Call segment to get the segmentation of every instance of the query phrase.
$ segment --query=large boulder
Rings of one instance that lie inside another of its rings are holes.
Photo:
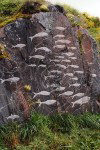
[[[100,112],[100,73],[99,62],[96,43],[90,35],[82,29],[83,34],[80,49],[80,43],[77,34],[78,28],[72,28],[68,18],[61,13],[57,12],[47,12],[45,13],[41,12],[33,15],[31,19],[23,19],[21,18],[10,24],[5,26],[1,31],[0,36],[0,43],[6,46],[5,51],[10,55],[9,59],[8,57],[0,58],[0,80],[1,78],[0,87],[0,123],[7,122],[12,114],[16,119],[20,115],[19,120],[23,120],[23,118],[27,118],[29,116],[30,108],[35,111],[40,112],[45,114],[60,113],[70,113],[77,114],[89,111],[90,112]],[[31,90],[25,90],[25,86],[27,87],[29,86]]]

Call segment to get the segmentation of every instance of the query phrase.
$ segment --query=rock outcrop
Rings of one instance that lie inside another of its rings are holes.
[[[32,15],[32,18],[26,19],[21,18],[10,24],[5,26],[1,31],[0,38],[0,43],[6,46],[5,51],[10,54],[10,58],[0,58],[0,119],[0,123],[7,122],[11,114],[20,116],[20,121],[29,116],[30,109],[46,114],[58,113],[67,113],[67,112],[75,114],[86,112],[88,111],[93,112],[100,112],[100,75],[99,60],[97,52],[97,47],[96,43],[92,38],[85,30],[81,29],[82,35],[81,46],[79,40],[78,42],[77,31],[80,30],[76,27],[72,28],[68,18],[61,13],[55,12],[42,12]],[[28,91],[25,90],[25,85],[29,85],[32,89]]]

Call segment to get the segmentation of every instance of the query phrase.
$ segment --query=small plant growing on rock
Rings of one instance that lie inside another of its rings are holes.
[[[11,58],[10,54],[6,51],[5,46],[2,44],[0,44],[0,58],[3,59],[1,58],[6,58],[10,60]]]
[[[82,42],[83,34],[81,30],[82,29],[78,29],[77,33],[77,37],[79,42],[80,50],[81,54],[83,51],[82,46]]]
[[[45,5],[41,5],[40,8],[40,10],[44,12],[48,12],[49,10],[47,6]]]
[[[25,91],[30,91],[31,90],[31,86],[29,85],[25,85],[24,88]]]

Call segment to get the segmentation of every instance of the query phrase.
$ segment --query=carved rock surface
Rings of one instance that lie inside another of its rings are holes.
[[[94,112],[100,112],[100,75],[99,60],[97,52],[97,47],[95,42],[88,33],[83,30],[83,37],[81,42],[82,48],[81,46],[82,51],[81,52],[78,39],[76,35],[78,29],[72,28],[70,23],[66,16],[60,13],[56,12],[45,12],[47,13],[40,12],[40,13],[32,15],[32,18],[28,19],[19,19],[14,22],[10,24],[5,26],[1,31],[0,36],[0,43],[6,45],[6,50],[10,55],[11,59],[4,58],[0,60],[0,80],[1,78],[0,87],[0,122],[1,124],[8,121],[8,118],[11,114],[20,116],[20,121],[29,116],[30,104],[32,109],[45,114],[59,113],[67,112],[75,114],[82,113],[87,111]],[[29,84],[31,87],[31,91],[25,91],[24,86]]]

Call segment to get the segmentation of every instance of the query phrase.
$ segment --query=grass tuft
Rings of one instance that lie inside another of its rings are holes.
[[[39,150],[58,150],[62,149],[67,150],[79,150],[83,149],[90,150],[99,150],[100,146],[100,115],[98,114],[93,114],[87,113],[83,115],[76,115],[76,116],[68,114],[64,114],[60,115],[61,114],[57,114],[50,116],[45,116],[41,114],[36,113],[32,113],[29,120],[28,121],[21,124],[19,124],[16,122],[12,122],[6,125],[0,126],[0,149],[15,150],[13,149],[20,150],[30,150],[34,149]]]

